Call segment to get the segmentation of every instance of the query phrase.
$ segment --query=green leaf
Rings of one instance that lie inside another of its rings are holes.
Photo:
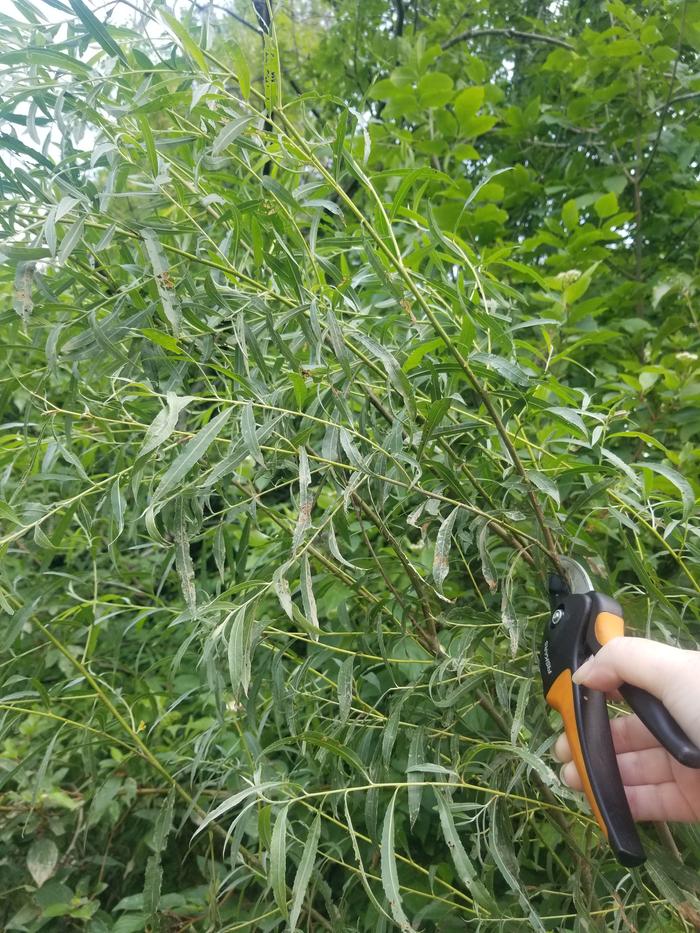
[[[297,520],[292,539],[292,550],[296,551],[311,523],[311,517],[313,505],[312,498],[309,491],[311,482],[311,476],[307,452],[302,446],[299,451],[299,510]]]
[[[58,69],[71,72],[82,78],[90,74],[90,66],[76,58],[51,48],[44,48],[32,46],[27,46],[20,51],[11,51],[0,54],[0,64],[25,66],[29,64]]]
[[[57,260],[61,265],[68,260],[71,254],[82,238],[83,234],[83,220],[78,220],[67,230],[66,234],[61,241],[61,245],[58,251]]]
[[[311,624],[312,630],[319,631],[319,625],[317,611],[317,606],[313,591],[311,571],[307,552],[301,556],[300,567],[300,587],[303,605],[307,621]],[[318,641],[318,634],[313,634],[314,639]]]
[[[673,468],[665,464],[661,463],[642,462],[636,465],[638,469],[647,469],[662,476],[675,486],[680,493],[683,506],[683,517],[685,521],[690,515],[694,508],[696,500],[695,494],[691,485],[686,478]]]
[[[266,113],[271,114],[281,106],[281,92],[280,71],[281,73],[279,50],[274,32],[263,35],[263,71]]]
[[[244,115],[231,122],[226,124],[218,133],[212,145],[212,155],[218,156],[240,136],[253,119],[251,115]]]
[[[434,72],[426,75],[422,77],[418,85],[418,94],[420,104],[424,107],[432,108],[445,106],[452,98],[454,82],[450,76],[444,73],[438,72]]]
[[[241,413],[241,433],[248,452],[258,464],[264,467],[265,463],[257,435],[257,429],[253,409],[252,402],[248,401],[243,407]]]
[[[442,831],[456,870],[461,881],[474,897],[477,902],[493,913],[497,913],[497,906],[484,885],[479,879],[479,874],[469,858],[456,829],[451,809],[451,801],[446,791],[436,787],[434,789]]]
[[[382,758],[385,768],[389,767],[400,725],[401,710],[406,698],[405,694],[394,702],[386,722],[382,737]]]
[[[426,417],[417,454],[417,458],[420,460],[427,444],[451,407],[451,400],[443,398],[433,402],[431,404]]]
[[[54,841],[45,837],[34,841],[29,848],[26,859],[27,868],[36,886],[40,888],[55,872],[58,861],[59,851]]]
[[[564,288],[563,294],[564,300],[567,305],[571,305],[585,294],[593,280],[593,276],[600,262],[596,262],[581,274],[576,276],[571,284]]]
[[[442,586],[449,570],[449,557],[452,539],[452,532],[455,521],[460,510],[459,507],[455,507],[442,522],[438,531],[434,552],[432,571],[433,578],[439,591],[442,591]]]
[[[305,731],[272,743],[266,747],[266,754],[270,754],[280,748],[287,748],[292,740],[297,743],[306,743],[326,750],[336,757],[344,761],[369,780],[369,776],[360,758],[353,750],[337,741],[331,737],[315,731]]]
[[[187,531],[183,499],[181,497],[176,506],[176,527],[174,532],[176,559],[176,566],[184,599],[190,613],[194,618],[197,609],[196,602],[195,574],[191,556]]]
[[[238,80],[242,96],[247,101],[250,96],[251,86],[250,71],[248,63],[241,46],[237,43],[232,43],[230,47],[231,51],[231,59],[236,76]]]
[[[609,192],[596,200],[594,204],[594,208],[597,215],[602,219],[606,218],[614,214],[618,211],[617,195],[613,192]]]
[[[166,406],[156,416],[146,431],[143,443],[136,455],[136,459],[143,457],[162,446],[174,431],[181,414],[195,398],[191,396],[179,397],[172,392],[168,392],[166,396]]]
[[[377,81],[369,90],[368,95],[370,98],[378,100],[390,100],[391,98],[405,93],[405,91],[390,79],[386,78]]]
[[[158,909],[160,904],[163,873],[161,861],[159,855],[151,855],[147,860],[144,878],[143,903],[145,914],[144,929],[160,930],[160,921],[158,915]]]
[[[496,372],[508,381],[516,385],[523,386],[529,385],[530,381],[528,374],[517,365],[502,357],[491,353],[480,352],[476,352],[469,355],[469,360],[479,363]]]
[[[395,922],[403,933],[415,933],[403,909],[403,904],[399,888],[399,883],[395,853],[395,807],[398,789],[392,795],[384,817],[381,841],[381,873],[382,885],[388,900],[390,910]]]
[[[270,877],[273,895],[280,912],[286,920],[289,916],[286,887],[287,834],[287,817],[289,804],[284,804],[277,812],[270,845]]]
[[[43,247],[31,247],[6,243],[0,244],[0,253],[8,259],[14,261],[24,262],[43,259],[51,256],[51,251]]]
[[[483,105],[485,97],[485,90],[483,86],[471,86],[460,91],[455,98],[453,104],[455,113],[459,121],[462,125],[475,116],[477,112]]]
[[[167,261],[161,245],[152,229],[145,228],[142,233],[147,252],[152,265],[158,292],[166,318],[170,322],[175,338],[179,335],[181,319],[181,308],[175,292]]]
[[[193,838],[199,835],[213,822],[215,822],[252,796],[260,796],[270,789],[282,787],[282,783],[278,781],[269,781],[247,787],[229,797],[206,815],[193,835]]]
[[[4,500],[0,499],[0,519],[11,522],[16,525],[22,525],[23,523],[21,519],[11,506]]]
[[[339,563],[351,569],[356,570],[356,566],[343,557],[340,551],[336,537],[333,523],[331,519],[327,526],[327,534],[329,549],[331,553]]]
[[[158,10],[169,28],[178,40],[183,49],[205,74],[209,74],[209,70],[205,55],[200,48],[194,41],[183,24],[165,8],[162,7]]]
[[[89,35],[110,55],[119,58],[127,67],[129,63],[126,55],[113,38],[110,33],[100,20],[96,17],[82,0],[69,0],[71,6],[87,30]]]
[[[159,170],[158,157],[153,134],[148,120],[143,114],[136,117],[144,142],[149,161],[151,172],[155,178],[158,174]]]
[[[391,921],[391,917],[387,913],[375,896],[369,883],[362,859],[357,837],[351,817],[348,805],[347,792],[343,798],[345,819],[352,845],[353,851],[363,887],[371,903],[380,916]]]
[[[441,337],[439,337],[419,345],[407,357],[402,368],[407,373],[419,366],[426,355],[436,350],[441,349],[445,346],[444,341]]]
[[[162,478],[155,492],[149,509],[151,510],[183,479],[205,454],[231,416],[231,408],[228,408],[214,418],[192,438],[188,442],[183,451],[172,463]]]
[[[341,365],[347,377],[350,378],[351,373],[350,366],[350,357],[344,342],[343,335],[336,318],[331,309],[329,308],[326,313],[326,320],[328,327],[329,336],[334,354]]]
[[[180,356],[183,352],[178,340],[166,333],[149,328],[142,328],[140,333],[152,342],[164,348],[169,352]]]
[[[228,643],[228,658],[229,674],[234,696],[238,696],[241,690],[247,695],[250,683],[251,673],[251,644],[252,622],[250,611],[244,606],[233,615],[229,632]]]
[[[53,162],[42,153],[32,148],[20,140],[8,134],[0,132],[0,150],[5,149],[23,156],[28,156],[39,165],[49,170],[53,170]],[[23,258],[41,258],[33,256],[24,256]],[[3,251],[9,256],[7,251],[3,246]]]
[[[423,792],[423,782],[424,773],[419,767],[419,763],[424,760],[424,752],[425,728],[421,725],[412,730],[408,751],[407,768],[407,777],[410,783],[408,789],[408,806],[410,827],[413,828],[419,814]]]
[[[534,484],[539,490],[547,495],[556,503],[557,507],[561,507],[561,501],[559,491],[555,483],[548,477],[542,473],[534,470],[526,470],[526,474],[530,482]]]
[[[297,928],[297,922],[301,913],[315,861],[321,829],[321,818],[319,813],[311,825],[303,850],[293,885],[291,904],[289,914],[289,929],[294,932]]]
[[[391,352],[366,335],[357,333],[354,338],[381,361],[391,384],[401,395],[412,419],[416,418],[416,405],[415,398],[411,384],[406,375]]]
[[[575,199],[568,199],[565,203],[562,209],[562,220],[569,231],[573,231],[578,227],[579,221],[579,213]]]
[[[545,933],[545,928],[522,887],[519,877],[519,868],[517,858],[514,851],[512,835],[509,829],[500,801],[495,801],[491,824],[491,833],[489,839],[489,850],[499,871],[510,888],[516,895],[524,911],[529,915],[530,928]]]
[[[337,692],[339,711],[338,718],[340,723],[344,724],[347,720],[350,712],[352,702],[353,690],[353,678],[354,656],[350,654],[342,663],[339,667],[337,685]]]
[[[463,136],[470,139],[474,139],[488,132],[498,121],[496,117],[488,115],[480,115],[476,114],[465,118],[460,125],[460,129]]]
[[[493,593],[497,588],[498,581],[496,569],[487,547],[489,528],[488,522],[484,522],[477,537],[477,544],[484,578]]]

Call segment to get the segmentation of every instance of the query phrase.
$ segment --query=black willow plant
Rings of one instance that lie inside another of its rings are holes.
[[[582,800],[560,783],[550,753],[559,724],[544,704],[535,659],[547,610],[546,579],[560,554],[575,554],[623,605],[631,631],[675,644],[698,644],[698,327],[700,3],[671,0],[501,4],[476,0],[301,0],[136,6],[78,0],[12,0],[0,15],[0,290],[0,614],[3,640],[0,750],[1,928],[10,931],[348,931],[691,930],[700,926],[700,835],[695,827],[645,828],[648,864],[632,872],[617,865]]]

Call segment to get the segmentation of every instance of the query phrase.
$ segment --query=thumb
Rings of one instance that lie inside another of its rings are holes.
[[[657,697],[692,737],[692,733],[700,733],[700,652],[681,649],[642,638],[622,636],[613,639],[602,647],[596,655],[581,665],[573,675],[573,681],[593,689],[609,692],[615,690],[624,682],[640,687]]]
[[[645,639],[625,636],[614,638],[603,646],[596,655],[587,660],[573,675],[573,681],[598,690],[609,691],[617,689],[623,681],[640,687],[661,699],[664,691],[684,670],[687,663],[687,656],[695,653]]]

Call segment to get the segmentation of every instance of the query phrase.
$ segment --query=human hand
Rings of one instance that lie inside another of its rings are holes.
[[[660,699],[695,745],[700,745],[700,652],[683,650],[642,638],[620,637],[611,640],[573,674],[573,680],[590,688],[612,693],[624,682],[641,687]],[[618,717],[610,722],[619,769],[634,820],[700,822],[700,770],[685,767],[674,759],[635,715]],[[563,763],[562,780],[573,789],[582,790],[582,783],[572,757],[567,737],[562,733],[555,746],[554,755]]]

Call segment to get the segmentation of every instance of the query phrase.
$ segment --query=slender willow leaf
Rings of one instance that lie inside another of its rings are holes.
[[[270,845],[270,877],[274,899],[283,917],[287,919],[289,915],[287,899],[286,874],[287,850],[287,816],[290,804],[284,804],[277,812]]]
[[[237,807],[243,802],[253,795],[261,795],[265,792],[274,788],[278,788],[282,786],[281,782],[277,781],[268,781],[248,787],[232,795],[224,801],[207,815],[202,821],[193,835],[195,837],[205,830],[211,823],[217,821],[224,815]]]
[[[351,569],[356,570],[356,566],[343,557],[340,551],[336,537],[333,522],[329,521],[327,528],[327,533],[329,549],[332,555],[343,565]]]
[[[345,822],[348,829],[351,840],[356,863],[359,871],[363,887],[375,909],[381,916],[386,918],[391,921],[391,917],[377,899],[374,894],[365,871],[357,837],[351,817],[348,805],[347,793],[343,798],[345,817]]]
[[[691,485],[678,471],[667,465],[662,463],[658,463],[644,462],[639,465],[641,468],[650,470],[662,476],[674,485],[680,493],[683,505],[683,514],[684,520],[688,518],[694,507],[695,503],[695,495]]]
[[[183,498],[177,504],[175,537],[176,565],[184,599],[190,612],[194,617],[197,608],[194,569],[190,553],[189,539],[187,533],[186,521]]]
[[[156,853],[149,857],[146,867],[143,896],[143,905],[148,924],[152,930],[160,927],[158,912],[160,906],[162,878],[162,855],[172,826],[174,803],[174,792],[171,788],[159,812],[154,829],[153,846]]]
[[[338,672],[337,689],[339,712],[338,718],[341,723],[345,723],[347,721],[351,708],[353,692],[353,676],[354,656],[350,655],[341,664]]]
[[[293,606],[289,583],[285,576],[289,565],[285,564],[274,571],[272,582],[273,587],[276,593],[282,608],[290,619],[293,617]]]
[[[250,69],[242,48],[239,44],[235,42],[231,44],[231,59],[239,84],[242,96],[246,101],[250,96],[251,85],[250,74]]]
[[[311,572],[308,556],[305,552],[300,560],[300,587],[305,613],[308,620],[312,624],[313,629],[318,630],[319,626],[317,611],[317,606],[313,591]],[[318,639],[317,634],[314,638]]]
[[[127,56],[113,38],[102,22],[96,17],[82,0],[69,0],[71,6],[86,28],[90,36],[110,55],[119,58],[125,65],[129,65]]]
[[[499,800],[495,801],[491,824],[491,831],[489,839],[489,850],[499,871],[508,885],[518,898],[523,908],[527,913],[529,917],[531,928],[544,933],[545,927],[531,904],[519,880],[519,868],[513,845],[512,834],[508,832],[508,826]]]
[[[229,407],[214,418],[198,433],[187,443],[183,451],[172,463],[161,480],[154,494],[149,508],[151,512],[176,485],[183,479],[205,454],[231,416],[231,410]]]
[[[288,739],[282,739],[267,746],[266,752],[271,752],[287,746],[292,739],[299,743],[304,742],[325,750],[349,764],[369,781],[369,776],[359,756],[351,749],[332,738],[321,733],[313,731],[306,731],[292,736]]]
[[[311,480],[307,451],[302,447],[299,452],[299,512],[292,540],[292,548],[296,551],[311,523],[312,501],[309,491]]]
[[[252,121],[253,117],[249,115],[244,115],[229,123],[220,130],[212,145],[212,155],[218,156],[235,141]]]
[[[32,261],[18,263],[15,276],[14,289],[14,298],[13,305],[15,310],[20,317],[26,330],[33,307],[33,300],[32,293],[34,272],[36,267],[36,263]]]
[[[160,7],[159,12],[186,52],[204,73],[208,74],[209,71],[206,58],[199,46],[195,43],[182,23],[166,9]]]
[[[451,545],[453,527],[459,511],[459,507],[455,507],[441,524],[437,535],[435,547],[432,571],[432,575],[439,590],[441,591],[443,583],[449,571],[449,557]]]
[[[280,62],[279,50],[274,32],[263,35],[263,59],[265,102],[267,113],[271,114],[281,106]]]
[[[144,441],[137,454],[137,459],[143,457],[162,446],[174,431],[182,411],[195,399],[191,396],[184,396],[180,397],[169,391],[166,396],[166,407],[161,410],[149,426],[144,437]]]
[[[248,401],[243,408],[241,412],[241,433],[249,453],[260,466],[265,465],[257,434],[257,426],[256,426],[252,403]]]
[[[417,767],[424,757],[424,746],[425,730],[422,725],[412,730],[408,753],[407,770],[409,776],[408,778],[412,783],[408,788],[408,804],[410,825],[412,829],[420,811],[423,789],[422,783],[424,772]]]
[[[241,690],[247,695],[250,683],[251,671],[251,638],[252,620],[250,612],[246,607],[242,607],[234,616],[230,627],[228,645],[228,656],[229,672],[232,688],[236,697]]]
[[[149,229],[143,229],[142,234],[147,252],[153,268],[157,288],[166,318],[170,322],[175,336],[179,335],[181,320],[181,310],[179,301],[174,290],[174,285],[170,276],[169,267],[162,248],[154,232]]]
[[[303,850],[293,885],[291,905],[289,915],[289,929],[294,932],[297,928],[297,922],[300,916],[315,861],[321,829],[321,818],[319,813],[315,818],[310,828]]]
[[[458,875],[465,886],[479,903],[490,911],[497,912],[497,906],[478,877],[478,873],[468,856],[456,829],[450,806],[451,802],[445,790],[434,788],[443,835],[448,847]]]
[[[399,889],[399,884],[395,853],[395,807],[398,790],[395,790],[392,796],[384,817],[381,841],[381,873],[382,883],[389,905],[394,920],[403,933],[415,933],[403,909],[402,900]]]

